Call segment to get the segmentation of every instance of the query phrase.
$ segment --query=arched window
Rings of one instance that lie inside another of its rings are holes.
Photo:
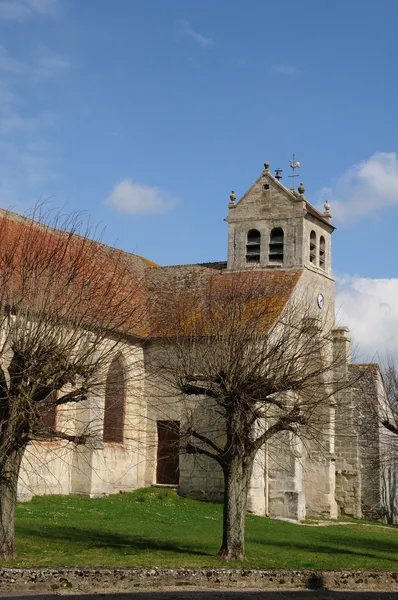
[[[123,442],[125,402],[126,389],[125,372],[123,361],[121,356],[117,355],[112,361],[108,372],[106,384],[104,418],[103,438],[104,442]]]
[[[246,252],[246,262],[249,263],[253,262],[256,263],[260,263],[260,259],[261,235],[259,231],[255,229],[250,229],[247,235]]]
[[[319,266],[323,269],[325,269],[325,239],[322,235],[320,238],[319,255]]]
[[[284,233],[282,228],[274,228],[271,232],[270,236],[269,249],[269,263],[283,263],[284,253]]]
[[[310,243],[309,247],[310,251],[309,258],[311,263],[316,263],[316,235],[315,231],[312,230],[310,234]]]

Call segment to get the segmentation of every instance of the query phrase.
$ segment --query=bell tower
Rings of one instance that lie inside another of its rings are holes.
[[[229,212],[226,221],[228,225],[228,258],[227,269],[231,271],[251,269],[285,269],[306,267],[320,274],[331,276],[331,235],[334,229],[331,223],[330,203],[325,203],[325,212],[321,213],[307,201],[303,182],[296,188],[289,189],[281,183],[282,169],[276,169],[274,176],[270,170],[270,164],[266,162],[260,176],[243,196],[237,202],[235,192],[230,193]],[[301,164],[290,161],[293,172],[292,178],[297,177],[294,171]]]

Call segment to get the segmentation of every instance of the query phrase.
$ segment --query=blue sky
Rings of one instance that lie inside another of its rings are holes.
[[[22,212],[40,197],[51,197],[56,204],[86,211],[106,227],[105,240],[164,264],[226,259],[226,217],[229,192],[234,188],[239,198],[260,173],[264,160],[283,169],[285,185],[293,152],[301,163],[300,179],[305,183],[307,198],[317,206],[329,198],[335,219],[333,263],[344,300],[352,312],[362,314],[357,302],[365,296],[376,316],[384,313],[380,344],[398,344],[396,333],[391,341],[391,323],[398,325],[398,268],[396,259],[398,210],[398,102],[397,51],[398,2],[394,0],[358,0],[326,2],[307,0],[272,3],[261,0],[166,0],[0,0],[0,205]]]

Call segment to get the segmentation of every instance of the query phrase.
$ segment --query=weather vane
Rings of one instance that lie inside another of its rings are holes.
[[[291,178],[292,178],[292,188],[294,191],[295,187],[295,178],[299,176],[295,174],[295,169],[300,168],[300,163],[299,161],[295,162],[295,156],[293,153],[293,160],[290,160],[289,162],[292,169],[292,175],[288,176]]]

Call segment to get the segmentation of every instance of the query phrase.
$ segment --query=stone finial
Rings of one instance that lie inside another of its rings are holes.
[[[300,183],[298,187],[298,191],[300,195],[304,195],[305,191],[305,188],[303,182],[300,182]]]
[[[270,167],[270,163],[268,162],[264,162],[264,169],[267,171],[269,171]]]
[[[234,190],[232,190],[230,195],[229,198],[230,198],[229,207],[231,208],[236,206],[235,202],[236,200],[236,195]]]
[[[326,199],[324,206],[324,211],[325,209],[324,216],[324,217],[330,221],[332,216],[331,211],[331,206],[329,201],[327,200]]]
[[[327,200],[326,200],[324,205],[325,213],[326,215],[326,213],[330,213],[331,206],[329,201]]]

